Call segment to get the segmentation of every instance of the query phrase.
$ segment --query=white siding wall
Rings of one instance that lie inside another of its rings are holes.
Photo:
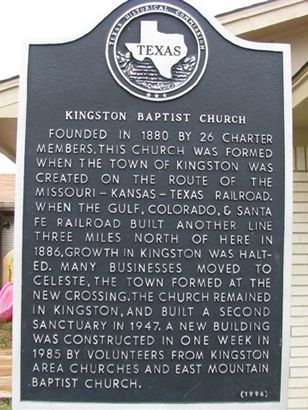
[[[291,340],[290,363],[289,394],[289,410],[308,410],[308,147],[296,147],[294,150],[294,199],[293,222],[293,257],[292,280],[291,325]]]

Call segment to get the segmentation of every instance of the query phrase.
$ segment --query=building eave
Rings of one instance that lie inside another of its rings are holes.
[[[18,99],[19,79],[18,75],[5,80],[0,80],[0,118],[16,118]]]
[[[294,108],[300,104],[305,100],[307,99],[308,93],[308,62],[306,62],[306,64],[294,75],[292,80],[293,96],[293,108]]]
[[[233,14],[236,12],[247,10],[254,8],[257,6],[259,6],[261,2],[259,3],[254,3],[247,6],[242,7],[227,11],[227,12],[217,14],[215,17],[218,19],[222,18],[229,15]],[[262,2],[267,3],[272,2],[278,0],[265,0]]]
[[[263,3],[259,3],[243,9],[239,9],[232,12],[217,16],[217,18],[221,24],[235,35],[243,35],[246,33],[252,32],[260,30],[285,23],[308,15],[308,2],[305,0],[275,0],[273,1],[267,1]]]
[[[3,87],[8,87],[17,82],[18,84],[19,76],[18,75],[4,79],[0,80],[0,89],[3,84],[5,86]]]
[[[15,203],[13,202],[4,202],[0,201],[0,212],[7,211],[14,211]]]

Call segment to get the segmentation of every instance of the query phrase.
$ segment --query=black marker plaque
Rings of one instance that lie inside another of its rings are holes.
[[[228,41],[197,11],[183,1],[156,2],[129,1],[116,10],[88,34],[78,40],[63,44],[30,46],[27,91],[23,217],[20,393],[21,402],[60,402],[118,403],[203,403],[205,408],[215,402],[227,407],[231,402],[276,404],[281,402],[282,371],[284,236],[285,202],[285,147],[283,48],[271,49]]]

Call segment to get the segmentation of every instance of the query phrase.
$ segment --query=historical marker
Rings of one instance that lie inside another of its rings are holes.
[[[158,2],[130,1],[123,4],[85,36],[69,43],[30,46],[24,112],[19,134],[20,194],[16,215],[21,234],[17,243],[15,317],[15,362],[14,409],[119,408],[179,408],[188,403],[195,409],[221,408],[286,409],[287,369],[288,300],[290,199],[290,77],[287,46],[250,43],[229,37],[215,21],[206,18],[184,1],[171,0]]]

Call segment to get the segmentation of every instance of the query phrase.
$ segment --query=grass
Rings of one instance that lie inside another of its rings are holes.
[[[0,399],[0,410],[11,410],[10,400],[8,399]]]
[[[8,349],[12,347],[12,322],[6,323],[2,321],[0,321],[0,348],[3,348]],[[1,407],[2,403],[1,401],[0,404],[0,410],[6,409],[5,407]]]
[[[6,323],[2,321],[0,321],[0,349],[8,349],[12,347],[12,322]],[[8,399],[0,399],[0,410],[11,410],[10,400]]]

